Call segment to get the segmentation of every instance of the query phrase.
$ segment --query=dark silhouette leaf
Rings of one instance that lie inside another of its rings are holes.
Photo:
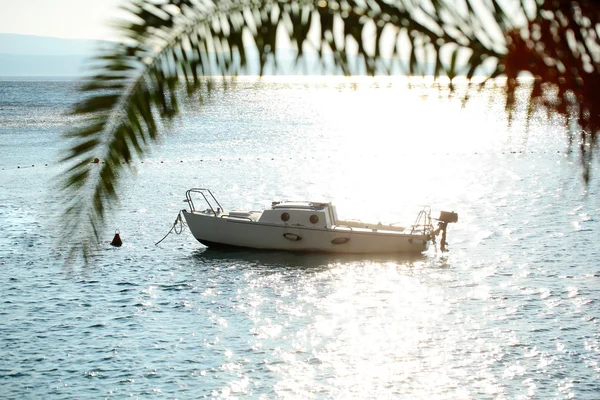
[[[506,103],[508,115],[512,112],[519,73],[528,72],[536,77],[530,97],[531,110],[544,108],[577,123],[582,132],[579,144],[587,180],[590,156],[600,124],[599,58],[600,4],[587,1],[528,2],[516,0],[476,2],[472,0],[391,0],[347,1],[213,0],[133,0],[123,6],[131,16],[117,25],[125,41],[100,55],[90,64],[90,77],[82,84],[83,100],[73,106],[72,113],[79,118],[79,128],[66,133],[71,148],[64,159],[66,170],[63,179],[65,212],[63,220],[70,230],[84,236],[80,250],[86,260],[90,255],[90,245],[97,243],[106,211],[116,204],[118,186],[123,166],[143,157],[159,136],[159,120],[166,122],[177,115],[181,107],[181,91],[204,101],[213,89],[212,79],[256,71],[278,73],[278,35],[287,34],[296,54],[295,68],[309,58],[307,52],[319,59],[322,72],[375,75],[392,71],[394,63],[404,72],[409,74],[472,78],[478,73],[485,74],[484,83],[501,75],[506,76]],[[555,99],[549,99],[542,85],[551,85],[559,90]],[[485,69],[483,64],[492,59],[497,66]],[[247,55],[258,51],[257,63]],[[103,161],[100,165],[89,162],[96,157]]]

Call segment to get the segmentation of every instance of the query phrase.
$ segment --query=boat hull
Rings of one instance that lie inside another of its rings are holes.
[[[382,232],[375,229],[324,228],[263,223],[244,219],[220,217],[203,213],[182,211],[191,232],[198,241],[209,247],[224,247],[229,246],[268,250],[361,254],[378,253],[419,253],[426,250],[429,245],[429,235],[425,233],[406,234],[397,232]]]

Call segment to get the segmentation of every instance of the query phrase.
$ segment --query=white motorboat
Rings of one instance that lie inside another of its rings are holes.
[[[448,223],[457,222],[459,216],[453,212],[441,212],[439,218],[431,219],[431,208],[426,207],[418,213],[414,224],[404,227],[395,224],[367,223],[358,221],[338,219],[335,206],[331,203],[300,201],[273,202],[270,209],[259,211],[228,211],[223,208],[209,189],[196,188],[186,191],[186,200],[190,210],[181,210],[191,232],[198,241],[207,247],[237,247],[270,250],[361,254],[370,253],[418,253],[427,250],[430,244],[435,242],[436,234],[442,233],[441,249],[446,250],[446,227]],[[196,208],[194,200],[203,200],[209,207],[201,209]],[[438,220],[438,229],[434,228],[433,222]]]

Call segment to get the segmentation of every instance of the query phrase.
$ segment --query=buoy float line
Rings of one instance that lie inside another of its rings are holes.
[[[240,161],[244,162],[253,161],[277,161],[294,160],[294,157],[290,157],[278,158],[274,157],[266,158],[242,158],[238,157],[232,158],[199,159],[187,161],[183,160],[172,160],[140,161],[136,163],[132,162],[127,165],[146,164],[155,165],[166,164],[164,165],[202,162],[223,162]],[[550,150],[546,151],[506,151],[491,153],[480,152],[458,153],[434,153],[428,154],[433,157],[448,156],[466,156],[470,155],[474,156],[485,155],[483,156],[500,155],[515,155],[538,154],[555,154],[567,156],[571,155],[575,152],[571,150],[564,151],[558,150]],[[2,167],[2,171],[14,169],[24,169],[35,168],[37,164],[28,165],[6,166]],[[361,155],[356,158],[362,159],[381,158],[381,154],[375,154],[371,155]],[[104,164],[104,161],[95,158],[89,164]],[[306,160],[308,159],[317,160],[320,158],[310,157],[303,157],[302,159]],[[405,156],[409,153],[398,153],[393,156]],[[46,163],[42,165],[46,167],[53,164]],[[332,159],[332,155],[328,155],[326,159]],[[56,165],[61,165],[57,163]]]

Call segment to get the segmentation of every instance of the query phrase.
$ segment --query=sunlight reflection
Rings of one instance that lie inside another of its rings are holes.
[[[355,84],[352,91],[348,89],[349,83],[343,84],[315,85],[303,112],[309,117],[320,121],[321,128],[315,132],[307,132],[310,147],[295,149],[307,155],[297,171],[293,163],[281,173],[293,176],[305,175],[304,171],[320,171],[305,189],[314,200],[335,200],[341,217],[368,219],[389,222],[406,222],[414,218],[420,206],[428,204],[437,207],[451,207],[460,202],[464,196],[481,197],[488,194],[489,186],[471,179],[466,180],[462,170],[480,154],[499,154],[506,144],[506,123],[501,105],[473,96],[467,108],[463,108],[460,98],[447,98],[435,89],[420,82],[408,90],[405,83],[391,81],[384,84],[372,81]],[[288,186],[284,193],[289,196],[301,196],[295,183]]]
[[[312,296],[302,298],[303,308],[314,308],[312,322],[293,332],[294,352],[275,348],[271,356],[275,358],[269,365],[269,369],[281,377],[275,387],[276,394],[284,397],[311,396],[319,392],[319,385],[336,388],[334,392],[338,397],[371,398],[397,393],[413,393],[415,398],[430,398],[446,393],[452,388],[458,399],[469,397],[457,387],[456,379],[459,373],[451,370],[449,361],[452,356],[455,340],[462,333],[444,326],[442,315],[448,313],[452,305],[448,304],[442,288],[423,284],[420,279],[394,262],[339,266],[302,282]],[[319,282],[326,276],[336,276],[335,281],[329,281],[327,294],[323,297]],[[273,328],[268,320],[258,320],[258,331],[270,332]],[[257,337],[258,341],[269,341],[273,338],[267,334]],[[494,387],[487,387],[486,393],[495,393]],[[481,340],[479,346],[486,346]]]

